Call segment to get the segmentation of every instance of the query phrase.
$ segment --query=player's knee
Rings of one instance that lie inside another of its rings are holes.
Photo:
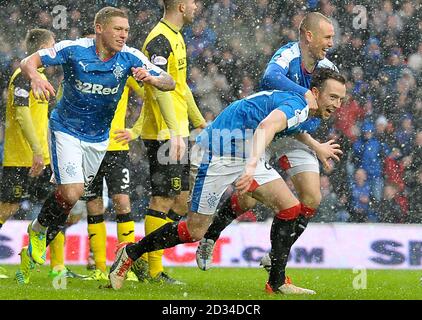
[[[115,210],[117,214],[126,214],[130,212],[131,210],[130,201],[128,196],[126,197],[119,197],[115,199],[113,199],[113,205]]]
[[[249,210],[253,209],[255,206],[257,202],[255,199],[248,195],[247,194],[240,196],[236,193],[231,196],[231,206],[237,216],[240,216]]]
[[[322,198],[321,192],[319,190],[318,192],[310,193],[308,193],[301,195],[300,199],[302,204],[303,204],[307,207],[315,209],[320,205]]]
[[[243,212],[245,212],[252,209],[256,206],[257,200],[251,197],[252,196],[245,195],[247,196],[243,196],[239,197],[239,205]]]
[[[68,217],[66,222],[67,226],[70,226],[75,224],[79,222],[80,221],[82,216],[80,215],[76,215],[70,214]]]
[[[124,205],[120,205],[116,206],[115,204],[114,208],[117,215],[123,215],[121,216],[127,215],[129,214],[131,210],[130,205],[128,206]]]
[[[104,207],[102,198],[95,198],[97,199],[93,199],[87,202],[87,207],[88,215],[90,216],[94,215],[101,214],[104,212]]]
[[[71,188],[59,189],[58,192],[60,194],[60,198],[65,204],[71,208],[74,206],[83,194],[84,191],[82,186],[82,188],[74,187],[76,188]]]
[[[153,196],[150,200],[149,207],[154,210],[162,212],[168,212],[171,207],[173,206],[174,202],[174,198],[170,197]]]

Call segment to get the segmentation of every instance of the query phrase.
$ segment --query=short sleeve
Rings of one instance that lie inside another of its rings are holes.
[[[54,65],[59,65],[67,63],[68,60],[74,46],[74,41],[66,40],[60,42],[56,44],[51,48],[42,49],[38,51],[39,55],[40,55],[42,64],[46,67]]]
[[[287,126],[289,129],[294,127],[297,126],[305,121],[308,117],[309,110],[307,104],[304,108],[303,106],[300,108],[294,104],[295,103],[289,104],[286,103],[276,108],[284,113],[285,113],[287,120]]]
[[[287,74],[289,69],[290,61],[288,57],[282,54],[279,57],[275,58],[275,60],[271,63],[273,63],[279,66],[282,70],[285,75]]]
[[[156,76],[160,75],[162,71],[162,69],[156,66],[148,60],[148,58],[140,51],[134,48],[128,47],[127,46],[126,51],[130,53],[132,57],[132,66],[135,67],[142,67],[149,71],[151,75]]]
[[[13,105],[17,107],[25,107],[29,106],[29,101],[30,91],[31,89],[29,81],[25,79],[23,75],[21,73],[16,76],[16,77],[13,82],[14,89],[13,94],[13,101],[14,101]]]
[[[161,34],[151,40],[147,45],[145,50],[146,50],[151,62],[155,65],[158,66],[164,70],[167,71],[168,62],[170,55],[172,51],[171,45],[168,39],[162,34]]]

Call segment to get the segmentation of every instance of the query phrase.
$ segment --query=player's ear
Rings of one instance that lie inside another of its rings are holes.
[[[315,99],[318,99],[320,92],[320,91],[317,87],[313,87],[312,86],[311,91],[315,97]]]
[[[178,8],[179,12],[184,13],[186,8],[185,3],[184,1],[180,1],[178,5]]]
[[[308,29],[305,33],[306,37],[306,39],[309,43],[310,42],[313,40],[313,33],[309,30]]]
[[[95,33],[97,34],[101,34],[101,33],[103,29],[102,25],[98,23],[96,24],[95,25]]]

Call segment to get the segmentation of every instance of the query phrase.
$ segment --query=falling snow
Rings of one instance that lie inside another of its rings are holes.
[[[298,24],[306,11],[318,10],[331,18],[336,30],[335,43],[328,56],[347,78],[347,96],[342,106],[315,136],[321,141],[333,138],[339,142],[344,153],[339,163],[332,163],[333,169],[322,170],[321,181],[322,200],[314,222],[332,222],[336,221],[414,223],[422,222],[422,38],[421,1],[359,1],[359,8],[354,1],[225,0],[207,1],[198,2],[198,15],[193,25],[184,28],[183,32],[187,46],[189,71],[188,81],[198,105],[207,121],[211,122],[229,103],[258,91],[262,74],[275,51],[284,44],[298,39]],[[77,38],[93,32],[92,23],[95,12],[104,5],[124,6],[129,13],[131,28],[128,44],[140,49],[146,36],[162,15],[162,7],[152,0],[146,1],[93,0],[79,1],[55,1],[27,0],[15,1],[9,0],[0,3],[0,73],[2,96],[1,133],[4,129],[4,116],[7,83],[12,73],[26,55],[23,41],[27,30],[38,26],[54,31],[57,41]],[[148,169],[144,148],[140,140],[131,144],[131,188],[132,210],[137,220],[141,220],[148,202],[150,187],[145,174]],[[23,203],[15,219],[33,218],[39,209],[39,201],[34,197]],[[128,127],[138,118],[142,100],[132,95],[127,118]],[[49,68],[46,74],[55,88],[63,78],[60,68]],[[270,217],[268,209],[260,206],[255,210],[260,221]],[[113,216],[113,209],[108,206],[107,215]],[[0,135],[0,147],[4,146],[3,135]],[[272,159],[272,164],[278,169],[277,159]]]

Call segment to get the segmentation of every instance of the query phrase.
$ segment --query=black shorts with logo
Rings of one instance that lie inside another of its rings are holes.
[[[172,197],[178,195],[182,191],[189,191],[189,177],[190,165],[188,152],[186,152],[182,160],[175,163],[167,161],[170,159],[169,154],[170,144],[169,140],[143,140],[145,146],[147,151],[147,156],[149,161],[150,179],[152,194],[152,196]],[[186,146],[188,146],[188,140],[185,139]]]
[[[104,178],[107,185],[109,195],[126,194],[130,194],[130,173],[129,166],[130,168],[129,151],[125,150],[120,151],[107,151],[104,157],[97,174],[85,192],[84,199],[91,200],[98,197],[102,197],[103,193],[103,186]]]
[[[2,179],[0,189],[0,201],[8,203],[18,203],[27,199],[43,201],[54,188],[53,184],[50,181],[52,173],[50,166],[46,166],[41,175],[37,177],[30,177],[29,175],[30,167],[3,167]]]

